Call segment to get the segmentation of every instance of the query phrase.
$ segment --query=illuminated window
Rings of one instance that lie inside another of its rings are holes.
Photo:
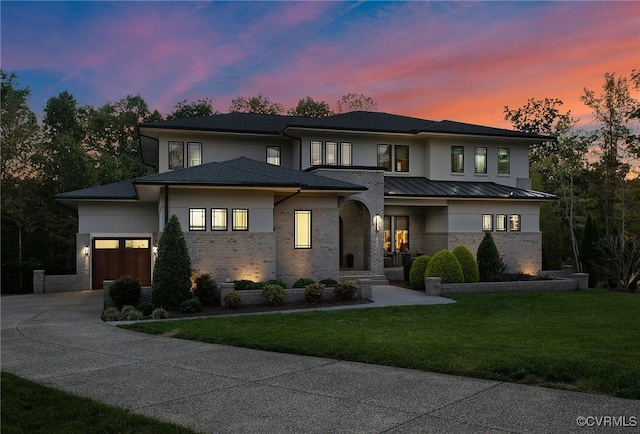
[[[510,148],[498,148],[498,174],[510,174]]]
[[[267,150],[266,162],[273,165],[280,166],[281,162],[280,157],[280,147],[274,146],[269,146],[268,145]]]
[[[178,141],[169,141],[169,169],[175,170],[184,168],[184,142]]]
[[[460,146],[451,146],[451,172],[456,173],[464,173],[464,147]]]
[[[206,230],[206,218],[205,214],[207,209],[201,208],[193,209],[189,209],[189,231],[202,231]]]
[[[232,209],[232,230],[237,231],[248,231],[248,209]]]
[[[391,145],[377,145],[377,166],[383,168],[387,171],[391,171],[391,155],[392,149]]]
[[[482,218],[482,223],[483,231],[492,231],[493,229],[493,215],[489,214],[484,214]]]
[[[149,240],[147,239],[133,239],[129,240],[125,240],[125,248],[128,249],[148,249],[149,247]]]
[[[507,215],[505,214],[498,214],[496,217],[496,231],[507,231]]]
[[[301,211],[297,210],[294,213],[294,248],[299,249],[311,249],[311,220],[312,212],[308,210]]]
[[[396,145],[394,150],[395,152],[395,168],[396,172],[409,172],[409,146],[403,145]]]
[[[384,247],[385,251],[394,252],[400,251],[401,252],[407,251],[409,247],[409,216],[384,216],[384,234],[383,232]]]
[[[227,209],[215,209],[215,208],[211,210],[211,231],[227,231]]]
[[[325,142],[325,165],[338,165],[338,146],[337,142]]]
[[[475,150],[475,158],[474,162],[475,168],[475,174],[487,174],[487,147],[476,147]]]
[[[202,164],[202,143],[198,142],[189,142],[187,146],[188,152],[188,166],[190,167],[197,166]]]
[[[340,153],[341,163],[339,163],[343,166],[351,166],[352,164],[352,144],[349,142],[341,142],[340,145]]]
[[[118,249],[119,247],[119,240],[94,240],[94,248],[97,249]]]
[[[311,166],[323,165],[322,164],[322,142],[320,141],[311,141],[311,155],[310,162]]]
[[[509,222],[509,227],[510,231],[519,231],[521,230],[521,226],[520,215],[510,215]]]

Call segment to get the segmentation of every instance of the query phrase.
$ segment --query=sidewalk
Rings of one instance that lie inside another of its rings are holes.
[[[329,433],[500,432],[637,432],[637,427],[611,427],[615,424],[640,422],[640,401],[609,397],[328,359],[267,352],[146,335],[119,329],[100,321],[102,293],[84,292],[2,297],[1,361],[3,370],[76,394],[85,396],[159,419],[174,422],[207,433]],[[385,287],[374,287],[374,303],[365,306],[374,307],[394,302],[390,296],[385,302]],[[412,304],[413,296],[426,296],[408,291],[405,304]],[[578,425],[578,417],[585,417],[586,428]]]

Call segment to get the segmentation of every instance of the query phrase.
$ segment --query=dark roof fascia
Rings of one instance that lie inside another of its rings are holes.
[[[499,200],[522,201],[555,201],[559,199],[555,196],[551,195],[540,197],[512,197],[507,195],[503,196],[500,195],[496,196],[482,196],[460,195],[451,195],[431,196],[404,194],[393,194],[385,193],[384,198],[396,198],[400,199],[404,198],[427,199],[463,199],[486,200]]]
[[[356,128],[350,127],[342,127],[329,126],[325,127],[319,126],[291,125],[288,125],[283,131],[283,133],[295,129],[299,130],[312,131],[330,132],[334,131],[344,133],[352,133],[367,134],[367,133],[376,134],[408,135],[413,136],[418,134],[420,130],[411,130],[403,131],[387,129]]]
[[[232,133],[234,134],[257,135],[271,135],[278,136],[282,134],[282,130],[241,130],[225,128],[212,128],[200,127],[178,126],[162,126],[156,125],[140,124],[139,128],[145,128],[163,130],[180,130],[184,131],[213,132],[228,134]]]
[[[364,191],[368,189],[365,187],[357,187],[346,189],[342,187],[329,187],[331,186],[321,187],[318,186],[310,187],[308,185],[296,183],[282,184],[258,183],[236,184],[238,183],[210,183],[202,182],[180,181],[155,181],[135,180],[133,185],[162,186],[200,187],[236,188],[237,189],[253,189],[257,188],[270,189],[299,189],[307,191]]]
[[[319,169],[342,170],[346,171],[351,170],[357,170],[380,171],[385,171],[385,167],[371,166],[349,166],[327,165],[315,165],[317,166],[312,166],[302,170],[310,173]]]

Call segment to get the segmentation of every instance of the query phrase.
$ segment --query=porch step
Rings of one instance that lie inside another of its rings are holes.
[[[388,279],[383,275],[370,273],[366,271],[359,270],[355,270],[351,271],[341,270],[340,273],[340,280],[345,280],[356,281],[360,279],[369,279],[373,285],[388,285]]]

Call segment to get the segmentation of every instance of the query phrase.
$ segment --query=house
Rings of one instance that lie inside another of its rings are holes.
[[[539,206],[555,196],[531,190],[528,165],[529,147],[552,139],[546,136],[449,121],[436,121],[376,112],[352,112],[321,118],[236,113],[145,123],[138,125],[143,162],[157,168],[156,174],[128,181],[59,194],[55,199],[78,209],[77,272],[73,285],[78,288],[102,288],[102,281],[128,274],[138,277],[145,286],[150,284],[157,243],[166,221],[175,213],[181,222],[193,267],[223,282],[236,279],[265,280],[278,278],[290,285],[300,277],[337,279],[350,269],[380,277],[390,267],[400,266],[408,257],[463,245],[475,252],[486,230],[491,232],[509,270],[533,274],[541,270],[541,234],[539,230]]]

